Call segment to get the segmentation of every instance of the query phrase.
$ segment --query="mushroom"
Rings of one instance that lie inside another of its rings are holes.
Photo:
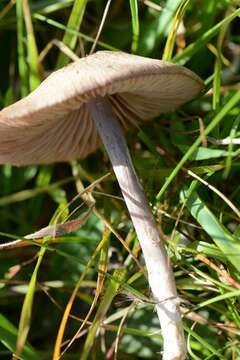
[[[192,99],[203,89],[203,83],[199,77],[186,68],[163,61],[128,54],[120,52],[101,51],[81,59],[53,73],[31,94],[0,112],[0,163],[10,163],[16,165],[39,164],[83,158],[97,149],[102,140],[110,159],[134,226],[142,249],[148,274],[148,279],[153,295],[162,330],[163,342],[163,360],[185,359],[186,351],[178,299],[171,266],[163,243],[160,237],[147,199],[133,167],[122,129],[126,129],[142,121],[151,119],[162,113],[172,111],[183,103]]]

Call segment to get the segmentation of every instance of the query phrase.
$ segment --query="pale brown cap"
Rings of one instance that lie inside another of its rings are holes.
[[[4,109],[0,113],[0,163],[10,163],[16,165],[21,165],[47,163],[83,158],[95,150],[101,143],[95,126],[88,111],[87,102],[97,96],[108,96],[114,111],[125,129],[136,122],[151,119],[162,113],[172,111],[182,104],[194,98],[203,88],[202,80],[195,74],[186,68],[163,61],[132,55],[120,52],[101,51],[77,61],[51,74],[38,88],[25,98]]]

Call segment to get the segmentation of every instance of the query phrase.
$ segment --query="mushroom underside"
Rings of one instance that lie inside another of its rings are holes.
[[[52,110],[50,118],[46,119],[42,113],[36,114],[30,114],[26,117],[9,116],[5,111],[4,116],[0,117],[0,132],[1,136],[0,149],[0,163],[10,163],[14,165],[26,165],[57,162],[83,158],[97,149],[101,142],[97,131],[88,110],[88,103],[84,103],[78,109],[67,112],[63,110],[63,116],[58,107],[54,118]],[[108,96],[114,112],[117,116],[123,128],[127,129],[131,127],[135,127],[140,122],[149,118],[150,114],[154,114],[160,112],[156,108],[152,98],[144,98],[138,94],[121,93]],[[169,109],[172,105],[169,101]]]
[[[10,163],[14,165],[26,165],[57,162],[83,158],[95,151],[101,142],[89,112],[88,107],[88,102],[93,94],[92,93],[85,96],[85,103],[82,102],[82,97],[77,95],[67,102],[61,103],[57,103],[49,109],[47,107],[41,110],[36,110],[38,107],[31,107],[31,111],[27,114],[28,97],[7,108],[0,113],[0,163]],[[179,85],[175,95],[169,90],[169,86],[172,90],[173,84],[165,82],[166,94],[163,90],[157,91],[156,79],[153,79],[152,84],[141,91],[131,79],[130,84],[132,87],[132,92],[121,92],[106,95],[110,102],[115,113],[124,129],[135,127],[142,121],[146,121],[162,113],[168,112],[173,110],[186,100],[186,92],[181,92]],[[97,97],[98,93],[107,93],[99,88],[93,95]],[[122,85],[122,89],[125,89],[125,81]],[[115,90],[109,87],[110,93]],[[69,110],[74,105],[74,110]],[[81,105],[76,108],[77,103]],[[38,98],[35,93],[34,98]]]

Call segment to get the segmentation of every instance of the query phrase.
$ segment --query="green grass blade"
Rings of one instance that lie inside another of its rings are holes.
[[[193,152],[189,158],[189,160],[200,161],[209,159],[213,159],[217,158],[226,157],[230,154],[229,153],[227,150],[221,149],[214,149],[208,148],[200,147]],[[178,145],[177,147],[180,149],[182,153],[186,153],[187,150],[188,152],[189,147],[185,145]],[[238,155],[238,151],[235,152],[231,151],[230,155],[233,157]]]
[[[228,260],[238,271],[240,268],[240,244],[238,240],[231,234],[227,228],[225,228],[200,198],[195,191],[188,192],[182,191],[182,197],[185,202],[186,200],[186,205],[191,214],[197,221],[212,239],[213,241],[223,253]]]
[[[216,35],[221,28],[227,24],[228,24],[233,20],[240,15],[240,9],[237,9],[230,15],[225,18],[203,34],[200,38],[193,43],[186,47],[181,53],[177,55],[173,58],[173,62],[178,63],[183,65],[188,61],[190,60],[192,56],[208,43],[210,39]]]
[[[0,198],[0,207],[5,206],[12,203],[19,202],[29,199],[33,198],[38,195],[46,193],[50,193],[52,190],[60,188],[62,185],[67,184],[73,181],[74,181],[74,177],[67,177],[55,183],[51,183],[47,185],[39,187],[37,187],[33,188],[35,189],[23,190],[19,192],[10,194],[11,195],[4,196]]]
[[[221,75],[222,65],[221,54],[219,50],[217,50],[216,58],[214,66],[213,88],[213,107],[212,105],[213,110],[217,110],[220,104],[220,99]],[[218,136],[218,134],[215,135]]]
[[[132,29],[133,33],[132,44],[131,49],[134,54],[137,51],[139,38],[140,28],[139,24],[138,9],[138,4],[137,0],[129,0],[130,4],[131,15],[132,19]]]
[[[205,340],[205,337],[201,336],[191,329],[185,325],[184,326],[184,330],[194,338],[201,344],[201,346],[205,348],[211,352],[211,357],[214,358],[213,355],[217,356],[217,358],[222,360],[226,360],[226,358],[220,354],[219,349],[215,349],[215,347],[214,347]]]
[[[147,55],[151,56],[151,54],[163,39],[167,35],[169,30],[169,26],[171,23],[177,8],[182,0],[167,0],[164,4],[163,9],[157,17],[153,24],[146,28],[146,30],[141,32],[141,41],[138,46],[141,47],[141,54],[147,56]]]
[[[23,16],[22,1],[20,0],[16,0],[16,9],[17,31],[17,42],[18,64],[18,69],[20,77],[21,82],[20,87],[21,96],[23,97],[27,95],[29,91],[28,76],[28,67],[26,61],[24,42],[24,35]]]
[[[213,76],[214,74],[213,81],[213,104],[212,108],[213,110],[217,110],[220,106],[221,94],[220,90],[221,86],[221,82],[222,64],[222,48],[225,36],[229,23],[229,22],[223,25],[220,30],[217,41],[216,56],[216,58],[214,66],[214,71]],[[217,126],[215,130],[215,134],[214,135],[219,138],[219,127]]]
[[[72,2],[73,4],[74,0],[68,0],[60,1],[56,2],[56,0],[47,0],[43,1],[40,1],[35,3],[35,2],[30,4],[31,10],[32,11],[36,12],[40,12],[43,14],[49,14],[66,8],[72,6]]]
[[[198,137],[197,139],[188,150],[186,153],[179,162],[178,164],[168,178],[157,195],[156,199],[159,201],[164,193],[176,176],[184,164],[197,149],[201,143],[202,141],[202,137]],[[213,119],[209,125],[208,125],[204,131],[204,135],[206,136],[218,125],[234,106],[236,106],[240,100],[240,91],[236,92],[219,112]]]
[[[102,320],[105,316],[108,310],[111,305],[112,301],[118,292],[121,285],[124,281],[126,277],[126,269],[117,269],[116,271],[115,269],[113,276],[109,282],[104,295],[98,309],[93,322],[87,336],[80,360],[87,360],[90,351],[94,341],[96,334],[97,331]]]
[[[67,25],[67,28],[73,30],[78,31],[80,27],[88,0],[75,0]],[[65,32],[62,42],[68,47],[72,50],[74,51],[76,45],[77,39],[77,35],[66,31]],[[60,68],[64,66],[69,62],[69,58],[63,53],[60,53],[57,61],[56,68]]]
[[[237,290],[229,291],[225,293],[211,298],[203,302],[202,302],[195,307],[194,310],[196,310],[215,303],[218,302],[232,298],[239,297],[240,295],[240,291],[239,289]]]
[[[1,314],[0,315],[0,342],[8,349],[13,353],[15,352],[15,349],[17,337],[17,332],[18,332],[14,325],[6,318]],[[22,352],[19,358],[19,359],[24,360],[37,360],[40,358],[40,354],[35,351],[29,344],[25,344],[22,350]]]
[[[31,16],[31,12],[30,12],[28,0],[23,0],[22,3],[24,17],[27,36],[27,50],[28,54],[29,74],[29,81],[30,91],[32,91],[40,84],[41,80],[39,71],[38,60],[38,52],[34,33]]]
[[[41,80],[39,71],[38,60],[38,52],[34,33],[31,16],[31,12],[30,12],[28,0],[23,0],[22,2],[24,18],[27,35],[27,50],[28,54],[29,74],[29,79],[30,91],[32,91],[40,84]]]
[[[36,19],[42,22],[49,24],[49,25],[64,31],[69,34],[83,39],[85,40],[93,43],[95,40],[94,38],[76,30],[71,29],[60,23],[41,14],[37,13],[36,13],[32,16]],[[120,50],[104,42],[100,41],[98,41],[98,45],[108,50],[117,51],[119,51]]]
[[[37,263],[34,270],[30,280],[27,293],[25,297],[21,313],[20,319],[17,339],[16,350],[17,355],[21,354],[23,348],[26,342],[31,323],[31,319],[33,303],[36,285],[38,271],[44,255],[47,249],[46,247],[42,247],[39,252]]]
[[[228,146],[228,154],[225,163],[225,169],[223,174],[223,178],[225,179],[229,176],[231,169],[233,155],[233,149],[234,145],[230,142]],[[232,128],[229,135],[230,139],[232,139],[236,136],[240,123],[240,116],[238,116],[235,120],[233,124]]]

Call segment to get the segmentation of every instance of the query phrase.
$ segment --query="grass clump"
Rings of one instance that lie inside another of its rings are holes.
[[[162,116],[128,136],[128,142],[135,165],[148,194],[161,236],[165,241],[173,266],[182,309],[190,359],[240,359],[239,327],[240,263],[239,190],[240,165],[239,160],[239,51],[240,47],[239,18],[240,12],[237,1],[204,0],[200,2],[184,0],[170,1],[125,1],[41,0],[37,1],[17,0],[0,2],[0,42],[1,64],[0,102],[2,108],[26,95],[38,85],[46,75],[76,58],[89,53],[95,48],[126,51],[183,64],[201,76],[205,80],[206,94],[173,113]],[[41,228],[57,223],[66,224],[60,238],[48,237],[43,240],[32,240],[23,247],[19,241],[12,249],[1,250],[0,273],[0,358],[8,359],[12,356],[25,360],[59,358],[61,353],[63,359],[158,359],[162,340],[144,272],[138,242],[114,177],[109,171],[109,163],[103,151],[99,151],[82,161],[62,164],[18,168],[3,164],[0,169],[0,219],[1,243],[16,240]],[[68,226],[71,219],[81,219],[79,223],[71,223],[71,233]]]

